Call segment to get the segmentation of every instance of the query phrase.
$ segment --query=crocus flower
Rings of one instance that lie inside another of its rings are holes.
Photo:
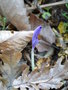
[[[32,39],[32,48],[33,50],[38,43],[40,41],[38,39],[38,35],[39,35],[42,28],[41,24],[40,26],[37,27],[34,32]]]
[[[33,71],[35,66],[34,63],[34,49],[37,44],[38,44],[39,40],[38,39],[38,35],[39,35],[42,28],[41,24],[40,26],[37,27],[34,32],[32,39],[32,48],[31,57],[32,65],[32,69]]]

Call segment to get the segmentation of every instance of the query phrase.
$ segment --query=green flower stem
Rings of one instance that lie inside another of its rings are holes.
[[[31,55],[31,59],[32,71],[33,71],[35,66],[34,59],[34,49],[32,47]]]

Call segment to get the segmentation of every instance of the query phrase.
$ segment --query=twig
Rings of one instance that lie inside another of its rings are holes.
[[[61,1],[53,3],[42,5],[40,5],[41,8],[54,6],[59,5],[65,4],[68,3],[66,0],[62,1]],[[32,10],[38,8],[34,6],[32,7],[28,7],[27,10]]]

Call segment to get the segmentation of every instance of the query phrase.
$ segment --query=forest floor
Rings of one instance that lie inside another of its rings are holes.
[[[6,0],[0,0],[0,90],[68,90],[68,0],[10,0],[12,1]]]

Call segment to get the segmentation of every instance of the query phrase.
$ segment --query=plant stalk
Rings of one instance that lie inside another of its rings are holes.
[[[34,57],[34,48],[32,48],[31,55],[31,59],[32,71],[33,71],[35,66]]]

